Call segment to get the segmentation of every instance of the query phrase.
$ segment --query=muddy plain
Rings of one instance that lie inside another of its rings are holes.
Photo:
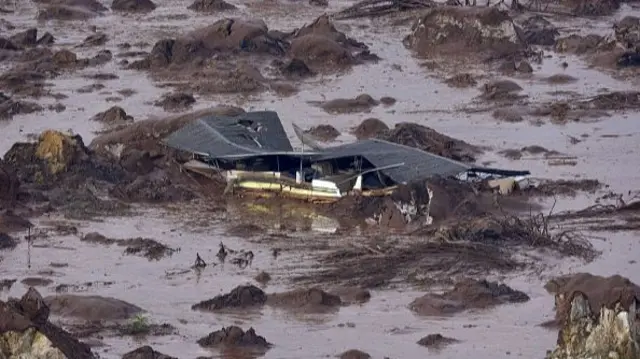
[[[640,295],[638,253],[640,161],[638,155],[640,98],[636,49],[640,47],[640,12],[634,2],[566,1],[540,12],[473,8],[419,9],[378,17],[329,16],[355,4],[351,1],[307,1],[63,0],[13,1],[0,1],[0,178],[0,300],[21,296],[32,286],[44,297],[50,322],[63,328],[102,358],[158,358],[159,352],[174,358],[326,358],[367,358],[476,357],[541,357],[555,347],[563,312],[554,295],[579,290],[599,304],[611,288],[628,287]],[[202,114],[233,114],[254,110],[276,110],[290,135],[292,121],[326,141],[338,144],[371,136],[418,147],[458,160],[532,172],[535,186],[499,197],[445,181],[435,181],[434,226],[397,228],[367,221],[384,204],[359,202],[319,208],[292,202],[222,196],[223,185],[183,173],[178,166],[184,156],[160,146],[159,139]],[[89,357],[80,348],[67,358]],[[458,21],[454,31],[441,24]]]

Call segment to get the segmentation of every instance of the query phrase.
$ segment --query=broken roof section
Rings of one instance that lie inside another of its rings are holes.
[[[270,111],[257,111],[245,113],[235,117],[223,116],[211,116],[202,118],[189,124],[167,137],[164,142],[169,146],[177,149],[214,158],[236,158],[271,155],[295,155],[293,148],[283,127],[281,121],[276,112]]]
[[[455,176],[472,168],[468,165],[414,148],[376,139],[371,139],[324,149],[325,153],[314,158],[314,160],[326,160],[357,156],[364,158],[377,168],[385,168],[382,172],[393,181],[399,183],[407,183],[413,180],[431,177],[436,175],[444,177]]]
[[[509,176],[529,175],[529,171],[506,171],[498,169],[480,168],[420,150],[420,149],[377,139],[373,139],[332,147],[322,147],[303,133],[301,129],[294,125],[295,133],[305,145],[309,145],[314,152],[295,152],[276,112],[270,111],[256,111],[233,117],[223,116],[212,116],[203,118],[189,124],[169,136],[164,142],[171,147],[216,159],[236,159],[279,155],[305,159],[313,162],[352,157],[360,157],[366,160],[383,174],[398,184],[436,176],[445,177],[457,176],[466,172],[483,172]]]

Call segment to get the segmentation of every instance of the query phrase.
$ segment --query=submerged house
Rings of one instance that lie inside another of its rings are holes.
[[[227,189],[241,189],[255,191],[262,194],[275,192],[284,195],[316,202],[330,202],[355,193],[366,196],[382,196],[390,194],[399,185],[430,178],[435,176],[456,178],[460,180],[483,180],[499,178],[526,176],[529,171],[513,171],[476,167],[407,146],[376,139],[365,140],[338,146],[324,147],[315,142],[294,125],[295,132],[306,148],[301,151],[295,151],[276,112],[270,111],[247,112],[236,117],[216,116],[204,117],[187,125],[173,133],[165,139],[165,144],[170,147],[192,153],[194,159],[184,164],[185,169],[207,176],[222,175],[228,183]]]

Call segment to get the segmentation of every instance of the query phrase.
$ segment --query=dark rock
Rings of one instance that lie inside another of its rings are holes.
[[[232,326],[230,327],[225,327],[218,331],[210,333],[209,335],[198,340],[197,343],[203,347],[227,347],[248,348],[266,350],[270,348],[272,344],[268,343],[264,337],[258,336],[253,328],[251,328],[245,332],[240,328],[236,326]]]
[[[192,310],[213,311],[232,308],[245,308],[264,305],[267,301],[267,296],[261,289],[251,285],[247,286],[239,286],[233,289],[230,293],[214,297],[216,298],[201,302],[192,306]]]
[[[0,233],[0,250],[14,249],[18,245],[18,241],[12,237],[5,233],[1,232]]]
[[[326,292],[318,288],[311,288],[309,289],[305,289],[295,290],[287,292],[270,294],[267,299],[267,305],[288,309],[298,310],[313,311],[320,310],[318,311],[332,310],[339,307],[343,304],[340,297]]]
[[[223,11],[234,10],[238,8],[231,4],[230,4],[223,0],[195,0],[192,4],[188,6],[188,9],[199,12],[218,12]]]
[[[525,73],[532,73],[533,71],[533,69],[530,63],[526,61],[521,61],[518,65],[516,69],[518,72]]]
[[[458,340],[451,338],[445,337],[440,334],[431,334],[421,338],[418,342],[418,344],[429,348],[441,348],[445,346],[459,342]]]
[[[166,355],[156,351],[151,347],[147,345],[136,349],[123,355],[121,359],[177,359],[177,358]]]
[[[55,38],[54,37],[51,33],[47,32],[44,34],[43,34],[41,38],[37,40],[37,45],[50,45],[54,43],[55,42]]]
[[[16,51],[21,49],[17,46],[11,41],[5,38],[0,37],[0,50],[7,50]]]
[[[309,4],[313,6],[323,7],[327,7],[328,5],[328,0],[309,0]]]
[[[8,39],[13,43],[19,46],[27,47],[36,45],[37,41],[37,28],[32,28],[25,31],[15,34]]]
[[[550,22],[540,15],[535,15],[530,17],[522,23],[522,36],[525,42],[530,45],[548,46],[552,46],[556,43],[556,38],[559,34],[559,31]]]
[[[21,280],[21,283],[29,287],[36,287],[43,286],[45,287],[50,285],[53,284],[53,280],[47,278],[29,277],[30,278],[25,278]]]
[[[115,11],[136,12],[147,12],[155,10],[156,6],[151,0],[113,0],[111,7],[111,9]]]
[[[340,354],[339,358],[342,359],[371,359],[371,357],[368,353],[355,349],[351,349]]]
[[[301,59],[294,58],[286,64],[284,64],[279,68],[282,74],[289,78],[295,78],[300,79],[310,77],[316,74],[306,65],[304,61],[300,60]]]
[[[104,45],[108,40],[108,36],[106,34],[102,33],[96,33],[91,35],[84,39],[82,43],[79,46],[83,47],[100,46]]]

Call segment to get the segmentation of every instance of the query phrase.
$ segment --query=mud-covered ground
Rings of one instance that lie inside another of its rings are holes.
[[[640,26],[632,23],[615,37],[613,24],[638,12],[632,2],[590,18],[550,15],[527,21],[531,13],[512,14],[516,24],[525,30],[526,40],[473,42],[474,28],[465,29],[461,39],[448,39],[436,47],[412,25],[417,18],[435,33],[433,19],[419,11],[372,19],[331,20],[320,15],[345,9],[352,1],[311,2],[275,1],[153,1],[113,1],[133,5],[112,9],[111,1],[0,1],[0,153],[4,154],[0,175],[0,299],[19,297],[32,285],[43,295],[52,312],[51,320],[90,345],[103,358],[118,358],[144,344],[176,358],[258,356],[269,358],[322,358],[358,349],[375,358],[461,357],[472,351],[478,358],[540,357],[555,345],[558,331],[547,323],[555,318],[553,293],[562,292],[562,281],[551,289],[544,284],[558,275],[585,272],[606,276],[618,274],[640,283],[636,233],[640,227],[638,152],[638,84],[636,68],[616,66],[627,43],[640,43]],[[469,189],[436,182],[436,226],[398,230],[368,224],[359,216],[378,204],[349,203],[316,209],[294,203],[221,196],[224,185],[185,175],[177,169],[182,156],[159,146],[158,139],[200,114],[266,110],[277,110],[289,134],[292,121],[326,141],[340,143],[366,137],[378,137],[426,149],[451,158],[495,167],[531,170],[535,186],[495,200],[492,194],[469,195]],[[82,136],[63,141],[63,164],[41,159],[49,136],[30,146],[13,144],[34,141],[49,128]],[[20,182],[20,195],[12,195],[13,178]],[[352,351],[343,358],[365,358]]]

